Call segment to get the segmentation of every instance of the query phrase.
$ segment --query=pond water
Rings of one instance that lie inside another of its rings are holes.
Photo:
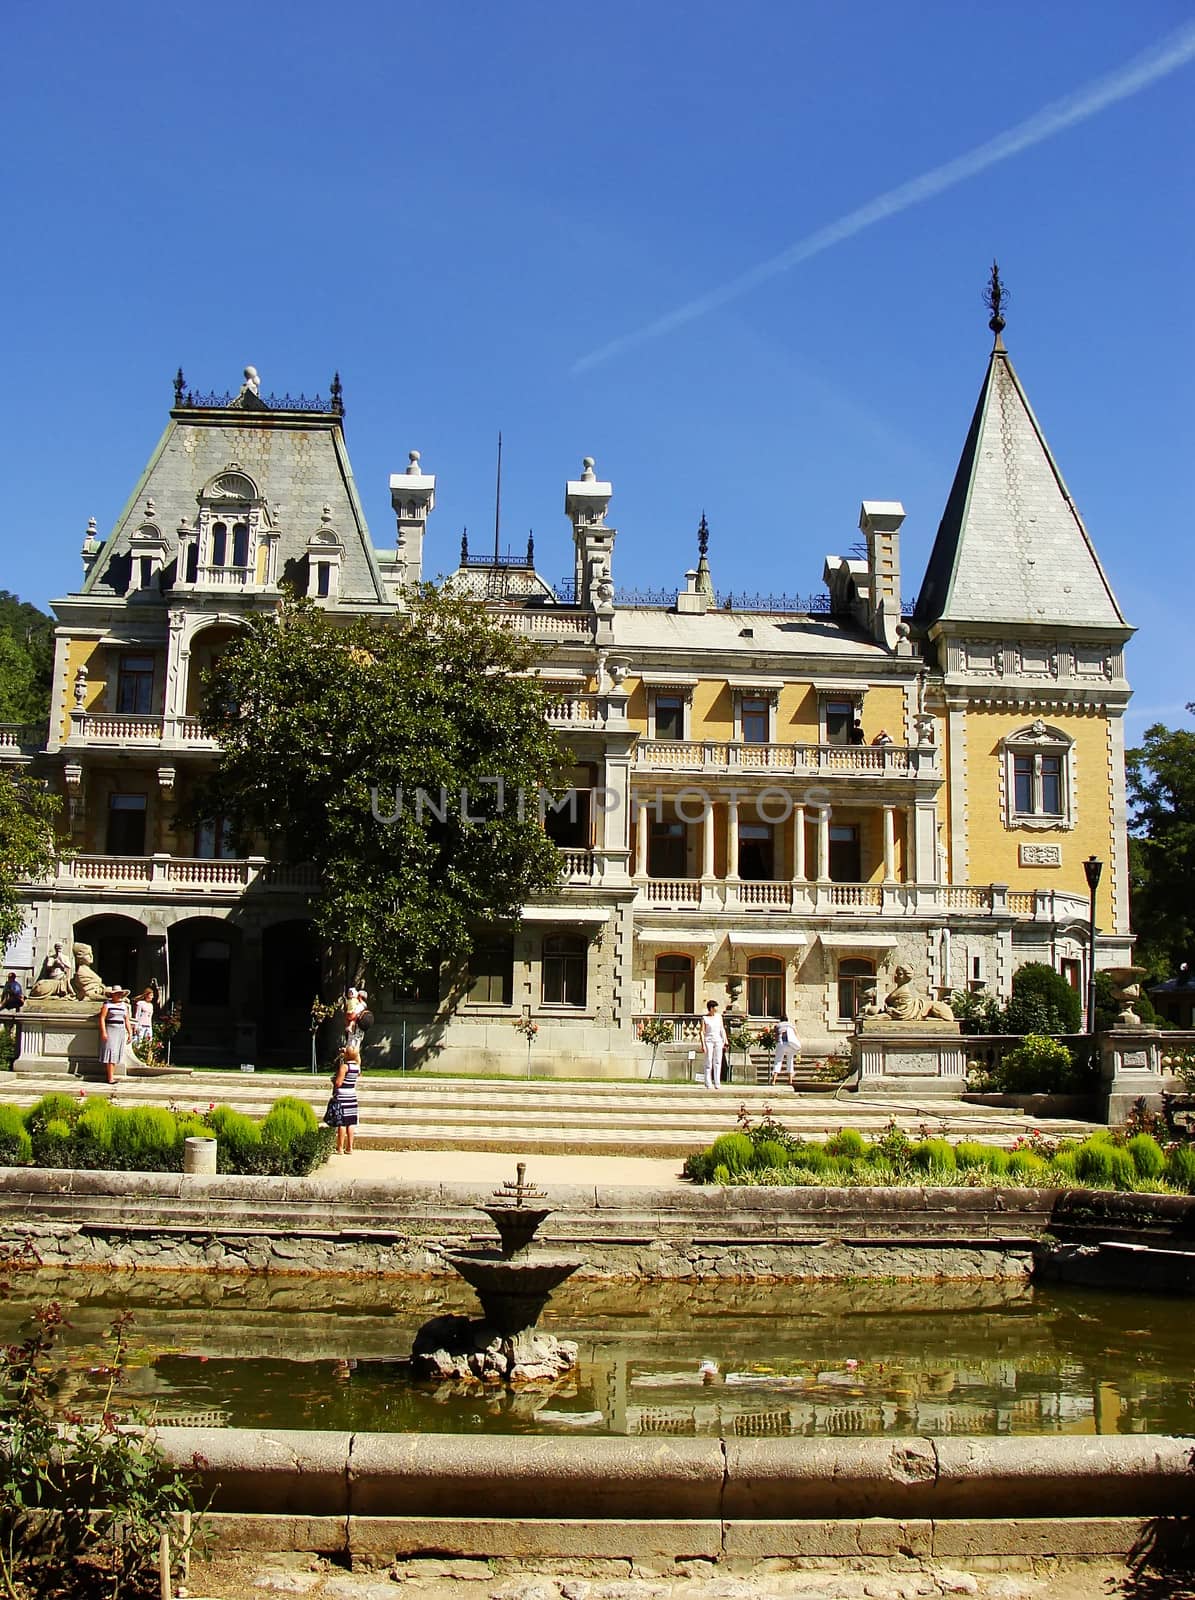
[[[446,1311],[476,1315],[469,1289],[450,1280],[395,1281],[130,1273],[68,1274],[40,1270],[10,1275],[0,1310],[0,1340],[13,1341],[36,1307],[57,1299],[70,1317],[58,1349],[62,1403],[87,1412],[101,1405],[107,1384],[108,1328],[119,1311],[133,1311],[130,1353],[119,1406],[139,1408],[164,1423],[327,1430],[782,1436],[1195,1432],[1195,1387],[1190,1350],[1191,1306],[1183,1300],[1011,1283],[921,1284],[850,1282],[798,1285],[602,1283],[572,1280],[554,1295],[540,1326],[579,1343],[579,1366],[560,1387],[513,1396],[411,1383],[402,1364],[419,1324]]]

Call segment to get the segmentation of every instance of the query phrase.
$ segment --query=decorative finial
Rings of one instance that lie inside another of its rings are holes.
[[[260,379],[257,370],[251,365],[245,367],[243,374],[244,387],[255,395],[259,395]]]
[[[421,454],[419,450],[409,450],[409,465],[407,470],[409,475],[420,475],[421,470],[420,466]]]
[[[98,538],[97,520],[95,516],[91,516],[88,520],[87,529],[87,539],[93,539]]]
[[[1006,287],[1000,277],[997,262],[993,260],[989,282],[983,293],[984,304],[990,309],[989,327],[995,336],[997,345],[1000,345],[1000,337],[1006,325],[1002,310],[1009,302],[1010,297]]]
[[[182,402],[182,398],[185,386],[185,381],[183,370],[180,365],[177,371],[174,381],[174,403],[176,407],[180,406]]]
[[[529,568],[534,568],[534,543],[533,530],[529,530],[529,534],[527,546],[527,564]]]
[[[587,456],[583,460],[583,464],[582,481],[595,481],[595,459]]]
[[[343,415],[342,387],[339,372],[335,371],[330,387],[331,403],[331,409],[334,414]]]
[[[460,559],[460,564],[463,568],[468,562],[468,552],[467,527],[462,528]]]
[[[706,517],[703,509],[698,530],[698,539],[699,555],[705,558],[708,554],[709,536],[709,529]]]

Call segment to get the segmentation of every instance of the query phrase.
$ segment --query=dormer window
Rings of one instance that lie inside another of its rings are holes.
[[[220,520],[212,524],[210,548],[210,565],[218,567],[225,565],[227,549],[227,525]]]
[[[325,601],[339,597],[341,568],[344,555],[344,547],[331,523],[331,507],[324,505],[320,528],[307,539],[308,581],[307,592],[309,597]]]
[[[276,580],[275,566],[278,532],[256,483],[234,462],[206,485],[199,497],[199,509],[194,529],[184,518],[178,529],[180,585],[191,588],[252,589],[272,587]]]

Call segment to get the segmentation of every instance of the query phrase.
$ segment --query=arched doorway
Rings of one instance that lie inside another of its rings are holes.
[[[133,992],[147,985],[153,976],[161,981],[163,974],[147,970],[152,964],[152,956],[159,947],[158,941],[150,940],[144,924],[132,918],[118,914],[101,914],[86,918],[74,924],[72,942],[89,944],[92,948],[94,969],[106,985],[119,984]]]
[[[286,1057],[286,1064],[296,1064],[305,1059],[310,1047],[310,1019],[312,1000],[320,994],[322,978],[322,948],[309,919],[296,919],[270,925],[262,933],[262,1002],[261,1039],[262,1048],[278,1058]],[[381,997],[373,996],[370,1003],[376,1006]]]

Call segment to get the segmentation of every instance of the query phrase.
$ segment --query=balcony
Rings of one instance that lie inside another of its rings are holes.
[[[749,743],[734,741],[679,741],[640,739],[635,752],[635,772],[717,775],[752,773],[820,777],[842,775],[867,778],[939,778],[937,747],[927,746]]]
[[[0,762],[15,762],[26,761],[42,750],[46,742],[47,728],[45,724],[27,723],[0,723]]]
[[[212,859],[181,857],[160,854],[144,858],[82,853],[60,864],[55,881],[55,888],[137,894],[163,892],[171,896],[234,897],[249,889],[306,893],[317,887],[318,879],[311,866],[270,864],[263,858]]]
[[[147,716],[88,712],[72,710],[70,731],[65,743],[67,748],[112,749],[140,748],[214,750],[218,741],[204,733],[200,719],[192,715]]]
[[[1054,891],[1011,891],[1004,885],[928,885],[838,882],[674,879],[637,878],[636,912],[701,909],[711,912],[732,911],[760,914],[763,921],[771,914],[827,916],[997,916],[1048,922],[1086,921],[1088,904],[1081,897]]]

